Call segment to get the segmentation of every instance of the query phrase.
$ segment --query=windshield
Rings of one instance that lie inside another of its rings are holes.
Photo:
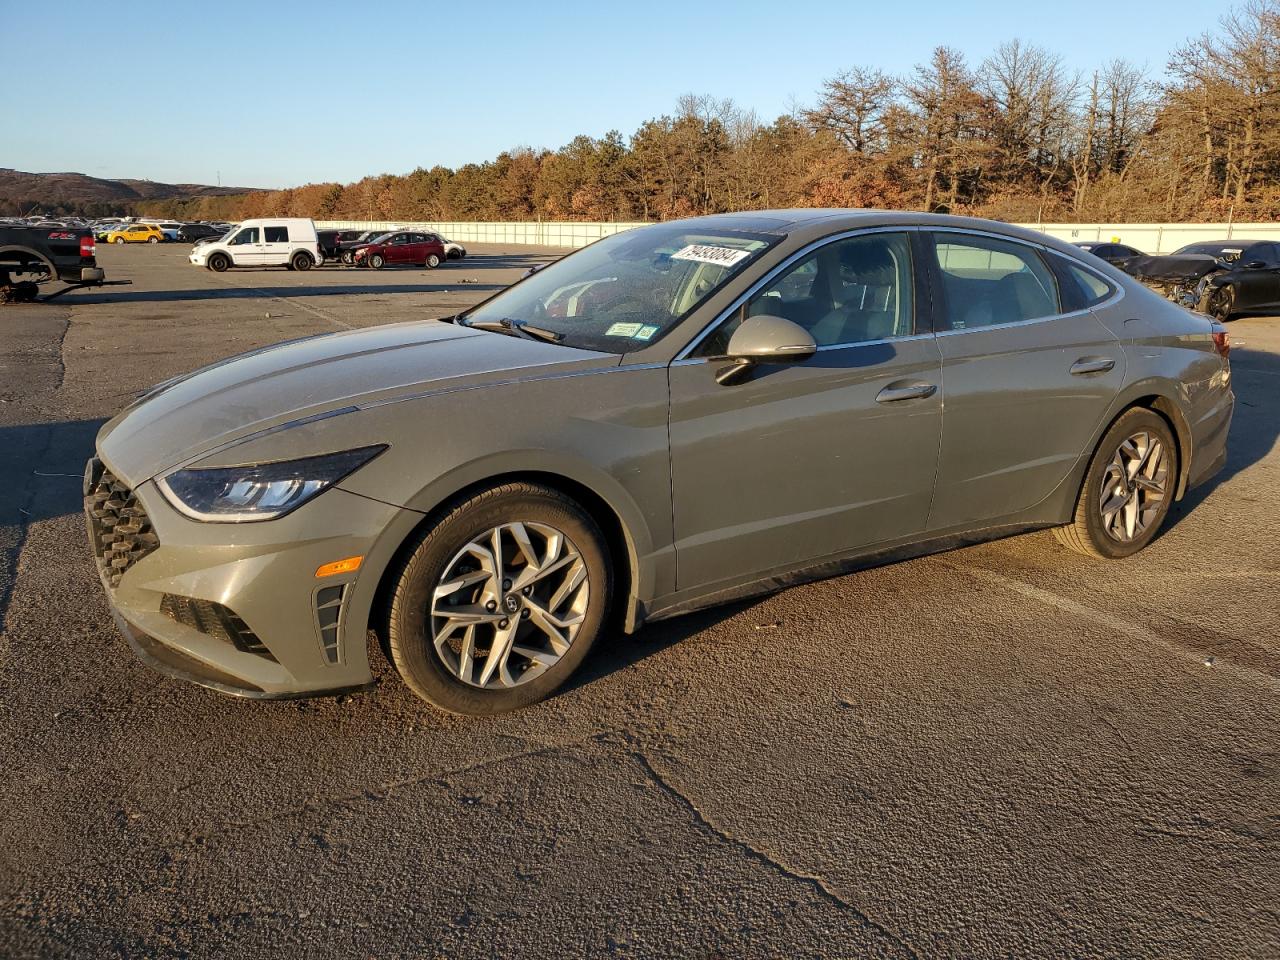
[[[768,235],[707,229],[685,222],[644,227],[608,237],[534,273],[516,285],[459,317],[463,324],[525,323],[557,334],[566,345],[620,354],[639,349],[659,339],[780,238]]]

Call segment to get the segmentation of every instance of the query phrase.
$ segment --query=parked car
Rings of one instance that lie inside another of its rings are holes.
[[[548,697],[576,670],[609,623],[631,632],[646,622],[842,571],[862,562],[952,546],[960,539],[1056,525],[1064,545],[1095,558],[1128,558],[1153,540],[1175,500],[1222,468],[1233,407],[1227,336],[1220,324],[1176,307],[1121,272],[1063,242],[1003,223],[921,213],[797,211],[712,216],[646,226],[600,240],[452,318],[355,330],[271,346],[161,384],[102,428],[84,479],[92,549],[117,622],[141,657],[164,672],[246,697],[298,696],[370,684],[366,631],[377,630],[401,678],[421,697],[454,712],[488,715]]]
[[[1144,256],[1125,262],[1124,270],[1181,305],[1207,314],[1224,323],[1244,313],[1280,313],[1280,242],[1253,240],[1224,240],[1189,244],[1166,256]]]
[[[1142,252],[1133,247],[1119,243],[1109,242],[1089,241],[1075,244],[1075,245],[1116,266],[1120,266],[1129,259],[1139,256],[1145,256]]]
[[[74,286],[99,285],[105,282],[105,272],[96,264],[96,244],[91,231],[87,227],[71,228],[66,227],[44,228],[22,224],[0,224],[0,303],[33,300],[39,295],[39,285],[57,280]]]
[[[178,232],[177,239],[182,242],[193,243],[201,239],[221,237],[228,231],[208,224],[193,223],[191,224],[184,224]]]
[[[318,239],[322,256],[327,260],[340,260],[343,249],[342,245],[358,241],[367,232],[354,230],[319,230]]]
[[[147,223],[122,224],[107,232],[104,241],[116,244],[133,243],[137,242],[158,243],[164,241],[164,234],[155,224]]]
[[[361,232],[353,239],[341,241],[337,244],[338,259],[349,265],[354,262],[354,252],[358,248],[381,238],[391,236],[390,232],[383,230],[370,230]]]
[[[155,224],[162,232],[166,242],[176,242],[179,238],[179,234],[185,224],[174,222],[160,222]]]
[[[220,239],[194,246],[189,256],[190,263],[221,273],[232,267],[261,266],[283,266],[289,269],[305,271],[322,261],[314,222],[308,218],[264,218],[245,220],[239,228]]]
[[[352,253],[354,265],[379,269],[387,265],[413,264],[434,270],[446,257],[445,245],[437,235],[410,231],[398,231],[380,237],[373,242],[355,247]]]

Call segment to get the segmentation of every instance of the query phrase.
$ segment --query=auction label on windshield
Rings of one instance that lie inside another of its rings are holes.
[[[672,260],[686,260],[714,264],[728,267],[734,265],[750,256],[748,251],[726,247],[703,244],[689,244],[670,256]]]

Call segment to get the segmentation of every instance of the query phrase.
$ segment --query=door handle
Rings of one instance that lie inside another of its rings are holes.
[[[1077,360],[1070,368],[1070,374],[1075,375],[1084,375],[1109,371],[1115,367],[1114,359],[1106,357],[1084,357]]]
[[[883,388],[876,396],[876,401],[880,403],[887,403],[918,399],[924,399],[932,396],[937,390],[936,385],[922,382],[897,381]]]

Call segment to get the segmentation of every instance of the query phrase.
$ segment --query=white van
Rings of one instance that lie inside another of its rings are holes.
[[[231,267],[262,266],[284,266],[292,270],[307,270],[322,261],[314,220],[307,218],[264,218],[245,220],[225,237],[193,248],[189,257],[190,262],[220,273]]]

